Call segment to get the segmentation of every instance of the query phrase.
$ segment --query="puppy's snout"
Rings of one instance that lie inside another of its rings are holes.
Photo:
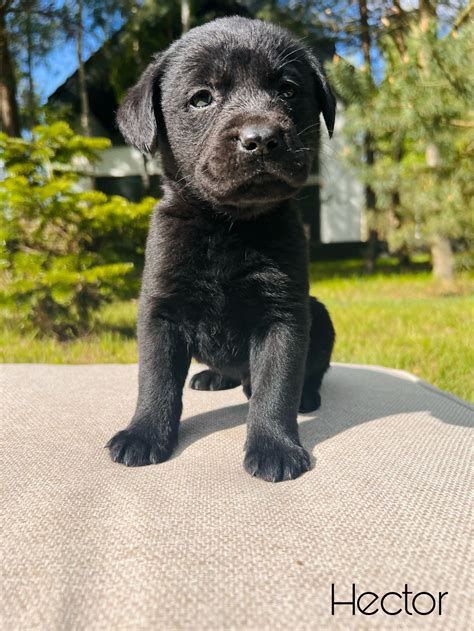
[[[239,143],[241,150],[255,154],[266,155],[275,150],[280,145],[280,130],[276,127],[264,125],[249,125],[242,128],[239,138]]]

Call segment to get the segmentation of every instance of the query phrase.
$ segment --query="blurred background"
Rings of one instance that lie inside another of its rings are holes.
[[[297,199],[304,219],[311,258],[311,291],[329,306],[338,332],[335,361],[377,364],[408,370],[450,392],[474,401],[473,196],[474,104],[474,1],[411,0],[269,1],[247,0],[0,0],[0,341],[2,362],[98,363],[136,361],[135,319],[146,234],[151,209],[160,197],[160,162],[125,145],[115,126],[115,112],[127,89],[134,83],[153,55],[191,28],[225,14],[258,17],[287,27],[320,57],[338,97],[338,114],[333,141],[322,128],[320,152],[309,180]]]

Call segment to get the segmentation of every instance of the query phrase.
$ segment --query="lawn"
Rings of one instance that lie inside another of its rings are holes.
[[[433,280],[429,272],[421,265],[414,269],[402,272],[390,261],[382,262],[374,275],[365,275],[359,261],[312,263],[311,268],[311,293],[328,305],[338,334],[334,355],[334,361],[380,365],[407,370],[427,381],[466,400],[474,401],[474,273],[462,272],[453,284],[443,285]],[[134,330],[136,314],[136,301],[109,304],[98,313],[95,331],[85,338],[66,343],[41,338],[33,333],[22,333],[10,314],[6,315],[0,335],[0,361],[7,362],[100,363],[115,362],[135,362],[137,358]]]

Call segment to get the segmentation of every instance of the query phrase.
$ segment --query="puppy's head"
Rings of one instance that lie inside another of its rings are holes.
[[[154,59],[135,86],[129,91],[118,113],[119,128],[127,141],[143,151],[151,153],[161,150],[165,174],[178,188],[238,217],[244,217],[279,201],[291,197],[304,183],[308,176],[319,136],[319,113],[323,115],[328,131],[331,136],[335,118],[335,100],[319,63],[312,54],[285,30],[263,21],[235,17],[219,19],[192,30]]]

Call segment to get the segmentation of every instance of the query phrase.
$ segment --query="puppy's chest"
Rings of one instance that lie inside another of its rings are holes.
[[[215,297],[217,301],[226,299],[230,300],[234,297],[239,297],[245,288],[255,285],[256,276],[258,272],[262,277],[270,272],[272,265],[263,254],[250,247],[236,238],[223,238],[219,235],[208,237],[198,258],[195,271],[197,285],[206,295]]]
[[[195,287],[193,294],[185,301],[187,317],[195,355],[202,361],[217,367],[230,363],[245,363],[247,359],[249,339],[255,327],[274,311],[276,295],[289,281],[275,262],[268,256],[237,239],[220,239],[218,235],[209,238],[203,248],[199,262],[194,269]]]
[[[196,251],[191,264],[192,291],[187,291],[187,295],[183,296],[183,306],[189,306],[189,312],[195,320],[212,325],[214,329],[225,322],[229,326],[233,320],[242,323],[247,319],[254,317],[262,310],[270,308],[275,301],[279,301],[289,288],[290,280],[279,266],[277,261],[262,249],[258,249],[237,235],[217,234],[207,236]]]

